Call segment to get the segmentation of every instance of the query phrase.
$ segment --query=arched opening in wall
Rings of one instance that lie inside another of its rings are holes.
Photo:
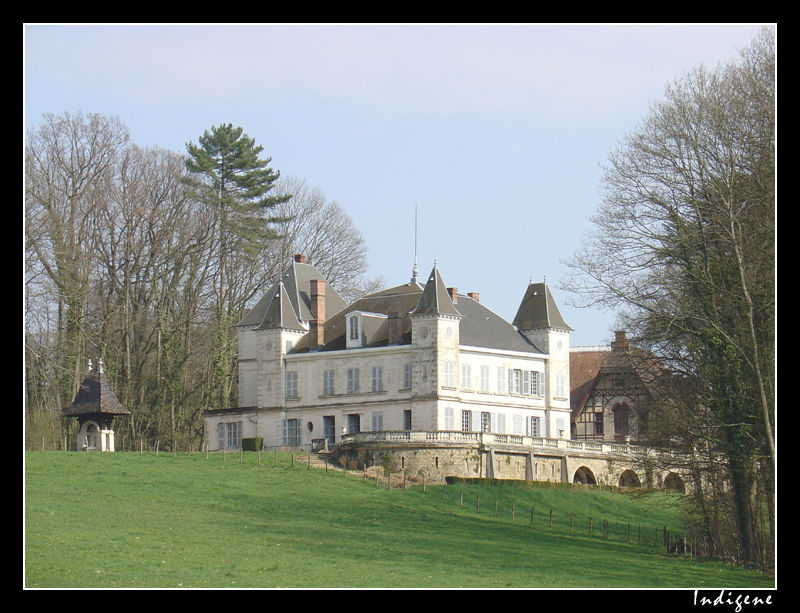
[[[596,480],[594,475],[590,469],[584,466],[577,469],[573,478],[572,482],[578,484],[585,484],[592,485],[596,484]]]
[[[639,478],[633,470],[628,469],[624,471],[620,476],[619,483],[619,487],[637,488],[641,487],[641,483]]]
[[[624,404],[616,404],[612,410],[614,422],[614,431],[615,437],[623,438],[630,435],[630,410],[628,406]]]
[[[100,434],[100,430],[98,424],[93,421],[86,421],[81,427],[78,433],[78,450],[96,450],[100,448],[100,442],[99,438]]]
[[[681,493],[685,493],[685,486],[683,481],[680,476],[675,473],[669,473],[664,480],[664,485],[665,489],[677,491]]]

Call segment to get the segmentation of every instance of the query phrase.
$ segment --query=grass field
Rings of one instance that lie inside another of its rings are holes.
[[[290,455],[262,455],[260,467],[255,453],[221,455],[129,453],[26,452],[25,457],[25,499],[24,588],[698,588],[774,588],[774,577],[667,554],[655,542],[657,529],[680,530],[679,495],[573,491],[561,489],[466,485],[432,486],[392,490],[357,475],[291,465]],[[609,521],[609,537],[602,535],[603,520]]]

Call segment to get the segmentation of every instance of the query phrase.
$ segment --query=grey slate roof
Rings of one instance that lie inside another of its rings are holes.
[[[512,324],[520,330],[527,330],[539,328],[556,328],[570,331],[572,330],[564,321],[549,289],[545,283],[531,283],[528,287]]]
[[[305,329],[301,324],[316,318],[311,311],[310,282],[313,279],[321,279],[326,281],[325,296],[325,310],[328,317],[345,308],[348,304],[325,279],[313,265],[293,261],[282,276],[247,314],[236,324],[237,328],[253,326],[260,328],[281,327],[291,329]]]
[[[402,337],[399,345],[411,344],[411,317],[422,315],[441,314],[460,318],[460,345],[500,350],[534,353],[542,353],[509,323],[474,299],[466,296],[458,295],[456,305],[451,299],[438,271],[435,266],[424,287],[414,281],[363,297],[325,322],[324,332],[325,342],[320,351],[342,350],[346,348],[346,318],[349,313],[356,311],[386,315],[398,312],[402,319]],[[366,347],[388,346],[389,322],[387,317],[376,317],[368,323]],[[301,353],[309,351],[307,334],[293,348],[292,353]]]
[[[418,304],[423,287],[412,282],[362,297],[327,320],[324,326],[325,344],[319,350],[324,351],[338,350],[346,348],[346,319],[348,314],[356,311],[387,316],[391,313],[399,313],[402,318],[402,339],[399,344],[411,344],[411,323],[408,315]],[[369,317],[365,318],[371,320],[366,325],[366,347],[384,346],[388,345],[388,317]],[[308,336],[305,336],[296,343],[292,353],[296,353],[308,351]]]
[[[129,411],[121,405],[112,390],[104,374],[101,369],[90,371],[85,377],[71,405],[62,411],[63,416],[98,415],[130,415]]]

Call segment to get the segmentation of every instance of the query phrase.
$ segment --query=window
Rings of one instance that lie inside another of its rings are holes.
[[[218,424],[218,444],[220,449],[235,449],[241,447],[242,425],[242,421]]]
[[[518,369],[509,370],[509,392],[516,394],[521,394],[523,387],[523,382],[522,371]]]
[[[444,410],[444,430],[450,431],[454,430],[454,411],[452,407],[446,407]]]
[[[358,316],[353,316],[348,319],[349,333],[349,339],[353,341],[359,340],[359,333]]]
[[[375,412],[371,414],[372,426],[372,431],[379,431],[383,430],[383,412]]]
[[[507,376],[505,367],[497,367],[497,391],[500,393],[506,393],[507,389]]]
[[[594,428],[596,436],[603,436],[604,433],[603,428],[603,412],[598,412],[594,414],[595,418],[595,428]]]
[[[383,368],[380,366],[372,366],[372,392],[379,392],[383,391]]]
[[[629,421],[630,411],[628,406],[621,404],[615,406],[613,410],[614,420],[614,431],[615,435],[625,436],[629,436]]]
[[[481,412],[481,430],[484,432],[491,432],[491,416],[489,412]]]
[[[555,395],[558,397],[566,397],[565,390],[565,377],[563,373],[558,373],[556,376],[556,386]]]
[[[471,411],[466,410],[462,410],[461,419],[461,431],[468,432],[472,431],[472,416]]]
[[[445,369],[444,380],[444,386],[449,387],[454,387],[454,363],[451,361],[445,361],[444,365]]]
[[[488,392],[490,384],[489,381],[489,370],[490,372],[489,366],[480,366],[480,390],[484,392]]]
[[[324,370],[323,373],[323,395],[329,396],[334,395],[335,391],[334,384],[334,370]]]
[[[298,398],[298,375],[296,371],[290,371],[286,373],[286,398],[290,399],[294,399]]]
[[[404,430],[410,431],[412,428],[412,419],[411,421],[412,414],[411,410],[403,410],[403,426]]]
[[[412,363],[405,363],[403,366],[403,389],[410,390],[412,386]]]
[[[506,415],[503,413],[498,413],[496,416],[496,426],[493,428],[496,433],[502,434],[506,434]]]
[[[464,389],[472,389],[471,380],[471,366],[467,364],[461,365],[461,387]]]
[[[539,373],[535,371],[530,371],[530,395],[540,395],[539,384]]]
[[[348,369],[347,374],[347,393],[358,393],[360,390],[360,384],[359,380],[360,376],[359,369]]]
[[[541,435],[540,430],[540,417],[529,417],[529,430],[528,435],[532,437],[538,437]]]
[[[296,447],[300,446],[300,419],[285,419],[283,422],[283,444],[292,447]]]
[[[360,433],[360,414],[347,414],[347,432],[351,434]]]

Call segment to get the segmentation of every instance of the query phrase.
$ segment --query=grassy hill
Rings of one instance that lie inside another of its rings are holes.
[[[359,474],[310,469],[285,455],[262,454],[260,467],[255,453],[236,454],[188,455],[121,453],[31,452],[25,453],[25,587],[30,588],[522,588],[773,588],[774,578],[666,553],[657,542],[661,529],[680,531],[678,508],[682,497],[660,493],[640,494],[452,484],[391,490]],[[609,536],[603,535],[604,520],[608,522]]]

